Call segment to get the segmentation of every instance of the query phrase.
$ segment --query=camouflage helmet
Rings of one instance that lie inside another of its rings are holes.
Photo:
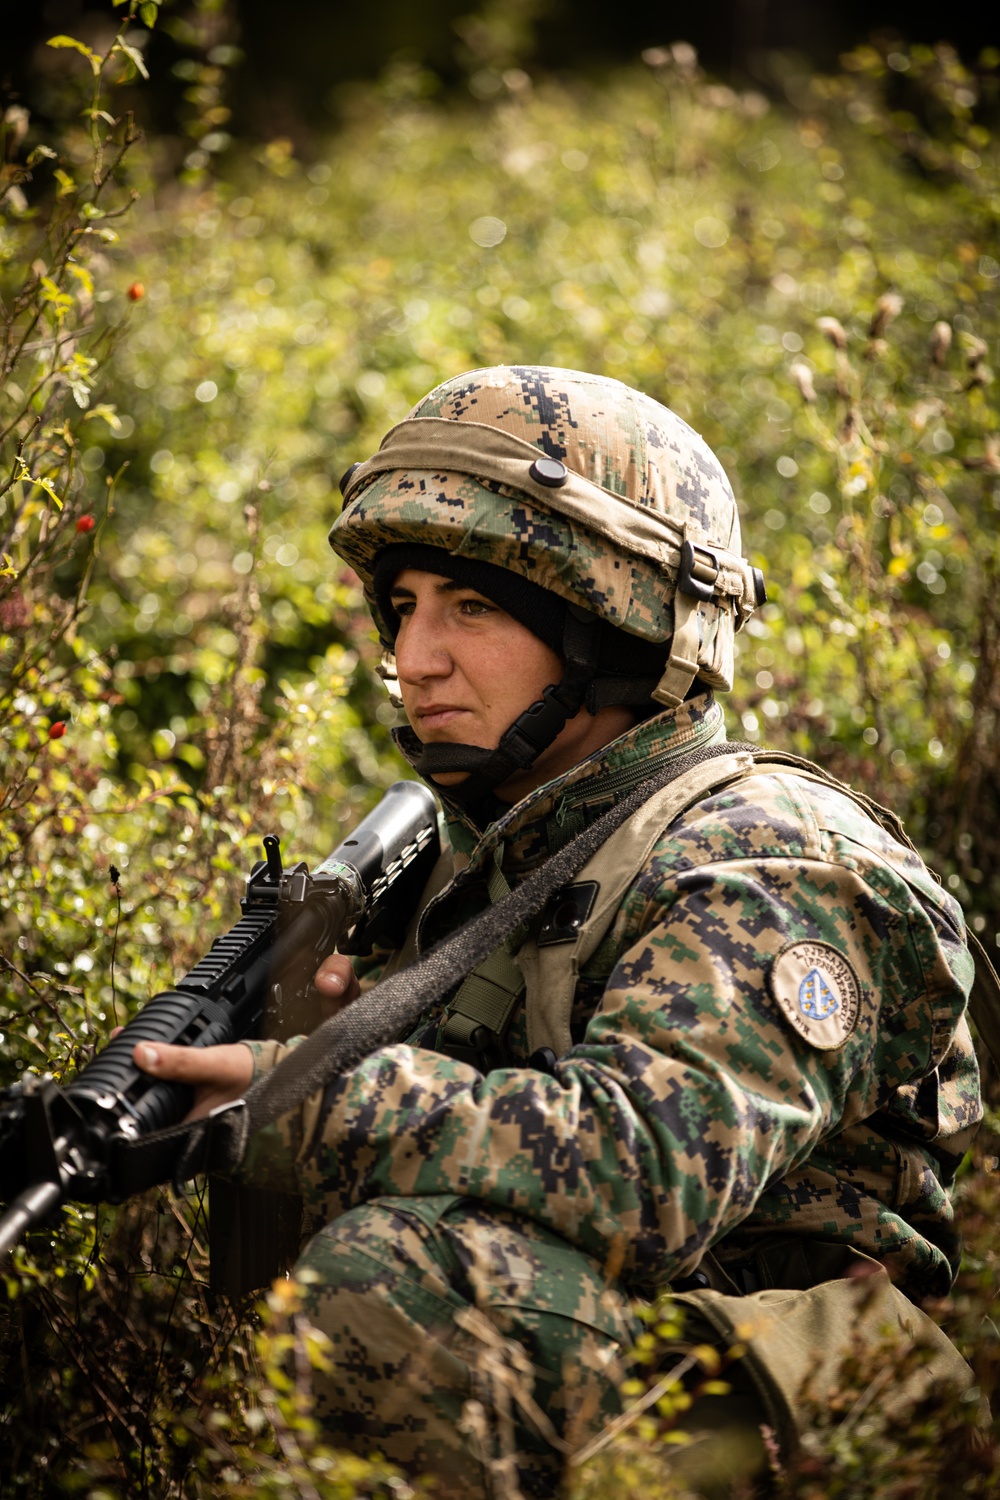
[[[359,575],[384,644],[391,647],[391,633],[380,613],[372,581],[377,559],[389,546],[417,543],[506,568],[555,594],[634,637],[663,647],[663,671],[650,696],[665,707],[681,703],[695,679],[722,691],[733,686],[733,636],[764,597],[762,576],[742,559],[739,522],[732,486],[709,447],[681,418],[651,398],[611,378],[547,367],[498,366],[450,378],[430,392],[387,434],[374,458],[350,468],[341,483],[345,505],[330,534],[331,546]]]

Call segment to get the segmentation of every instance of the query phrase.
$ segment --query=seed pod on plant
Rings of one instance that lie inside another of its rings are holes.
[[[838,351],[846,351],[847,345],[847,336],[842,324],[835,318],[831,316],[824,316],[817,319],[816,326],[819,330]]]
[[[931,358],[934,365],[938,367],[944,367],[952,343],[953,333],[951,325],[946,321],[941,320],[935,323],[932,331],[930,344]]]
[[[836,392],[841,399],[848,401],[851,397],[851,366],[846,353],[847,345],[847,334],[839,320],[831,316],[824,316],[816,320],[816,326],[833,346],[835,350]]]
[[[898,293],[890,292],[882,295],[878,300],[870,323],[869,334],[872,339],[880,337],[890,322],[899,315],[904,305],[904,300]]]
[[[64,721],[58,720],[50,725],[47,736],[50,741],[54,741],[62,738],[66,732],[67,726]]]
[[[816,401],[816,393],[813,381],[812,372],[808,365],[802,362],[795,362],[790,367],[789,373],[795,381],[802,397],[808,404]]]
[[[697,50],[689,43],[682,41],[671,44],[669,48],[674,65],[682,75],[693,76],[697,70],[698,58]]]
[[[966,352],[966,363],[971,370],[975,370],[984,360],[988,351],[988,345],[983,339],[971,334],[966,334],[963,341]]]
[[[76,533],[85,534],[93,530],[96,524],[95,517],[91,514],[87,513],[78,517],[75,526]]]
[[[11,155],[18,149],[27,132],[30,118],[28,110],[20,105],[10,105],[4,113],[3,120],[6,130],[8,149]]]

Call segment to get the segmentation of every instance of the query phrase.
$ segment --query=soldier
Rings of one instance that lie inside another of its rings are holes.
[[[366,985],[460,927],[651,775],[682,761],[684,773],[624,826],[573,883],[423,1019],[412,1035],[378,1051],[256,1139],[247,1172],[299,1178],[313,1232],[299,1262],[312,1318],[333,1340],[333,1367],[317,1376],[318,1413],[337,1440],[435,1476],[440,1495],[553,1494],[567,1459],[621,1409],[619,1386],[641,1327],[635,1302],[671,1290],[685,1310],[687,1336],[727,1348],[740,1327],[750,1351],[731,1371],[732,1393],[698,1402],[689,1425],[718,1439],[682,1450],[677,1465],[703,1490],[762,1464],[762,1423],[788,1448],[799,1433],[798,1392],[807,1374],[832,1377],[856,1327],[891,1327],[927,1344],[934,1376],[964,1383],[967,1367],[915,1302],[948,1292],[960,1255],[948,1190],[982,1111],[965,1008],[973,974],[960,908],[936,882],[889,816],[807,763],[728,747],[717,693],[732,687],[734,635],[763,597],[760,577],[743,561],[735,499],[714,454],[673,412],[616,381],[569,371],[501,366],[445,381],[389,433],[376,457],[348,472],[331,545],[360,574],[408,720],[396,744],[445,805],[449,852],[413,918],[405,948],[359,975]],[[159,1074],[201,1084],[200,1109],[237,1095],[287,1049],[269,1041],[215,1049],[137,1048],[136,1060]],[[315,981],[332,1006],[350,1003],[360,983],[347,958],[332,957]]]

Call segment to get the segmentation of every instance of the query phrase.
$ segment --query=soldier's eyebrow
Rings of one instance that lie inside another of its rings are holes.
[[[435,583],[435,594],[446,594],[460,591],[464,592],[479,593],[472,586],[442,577]],[[415,591],[407,587],[394,583],[390,589],[390,599],[411,600],[415,598]]]

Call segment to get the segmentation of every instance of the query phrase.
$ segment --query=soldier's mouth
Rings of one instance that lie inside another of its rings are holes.
[[[421,731],[445,728],[460,719],[468,715],[471,711],[463,708],[445,705],[432,705],[416,711],[416,716],[419,722],[419,727]]]

